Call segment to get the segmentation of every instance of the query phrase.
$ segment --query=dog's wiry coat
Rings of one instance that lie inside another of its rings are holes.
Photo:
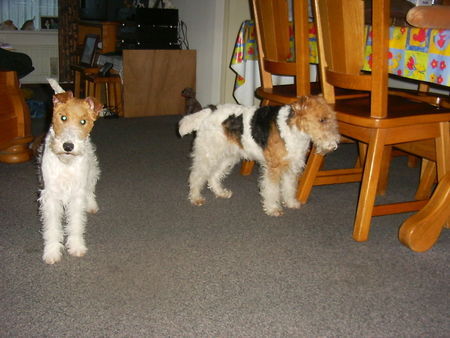
[[[322,97],[311,96],[300,98],[295,104],[282,106],[247,107],[233,104],[218,105],[215,110],[208,108],[184,117],[179,124],[180,136],[197,131],[191,156],[193,161],[189,181],[190,190],[189,199],[193,205],[201,205],[205,202],[201,192],[206,183],[217,197],[230,198],[232,193],[223,187],[221,181],[240,159],[256,160],[261,164],[262,174],[260,180],[260,189],[263,207],[267,214],[277,216],[282,214],[282,202],[288,208],[298,208],[301,204],[295,199],[296,179],[305,164],[305,159],[312,140],[318,152],[325,153],[336,149],[340,137],[338,131],[335,113],[326,103]]]
[[[39,159],[42,189],[39,198],[41,219],[43,223],[44,250],[43,259],[48,265],[60,261],[63,247],[64,234],[67,235],[66,246],[69,253],[74,256],[83,256],[87,250],[83,237],[86,221],[86,212],[98,212],[98,207],[95,196],[95,188],[100,172],[94,146],[91,142],[89,136],[94,124],[102,107],[95,99],[91,98],[82,99],[74,98],[71,92],[64,92],[53,95],[54,109],[52,123],[45,139],[41,155]],[[66,221],[65,234],[62,225],[64,218]]]

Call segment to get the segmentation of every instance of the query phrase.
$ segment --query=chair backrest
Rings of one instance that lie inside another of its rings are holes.
[[[293,20],[293,27],[289,22],[289,11],[288,0],[252,0],[254,17],[256,29],[262,85],[266,88],[272,88],[271,74],[296,76],[296,84],[297,96],[310,95],[309,53],[308,38],[308,0],[292,0],[293,4],[292,16]],[[290,30],[292,26],[294,30],[294,44],[295,58],[290,47]]]
[[[315,11],[316,17],[322,78],[326,79],[323,83],[323,93],[328,102],[334,102],[334,92],[332,86],[348,89],[371,91],[371,117],[378,118],[383,118],[387,116],[388,70],[388,59],[390,0],[372,0],[372,52],[370,64],[372,70],[370,74],[361,72],[364,61],[365,35],[364,12],[364,0],[315,0]]]

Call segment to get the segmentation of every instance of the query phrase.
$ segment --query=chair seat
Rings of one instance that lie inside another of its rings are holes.
[[[282,104],[289,104],[294,102],[299,99],[296,94],[296,87],[293,83],[288,85],[276,85],[271,88],[267,88],[259,87],[256,91],[256,95],[260,98],[268,100],[274,102]],[[355,98],[356,97],[367,97],[368,93],[363,91],[351,90],[336,88],[336,100]],[[310,85],[311,91],[311,95],[321,95],[321,87],[320,82],[311,82]]]
[[[406,98],[393,95],[390,95],[388,99],[388,117],[384,118],[376,118],[370,117],[370,97],[348,100],[337,100],[334,106],[339,121],[350,124],[370,128],[391,128],[419,124],[442,122],[450,121],[450,110],[444,110],[430,105],[426,103],[416,102]]]
[[[270,88],[266,88],[260,87],[256,89],[256,96],[276,103],[283,104],[289,104],[294,102],[298,100],[296,92],[296,87],[293,83],[288,85],[277,85]],[[321,90],[320,83],[316,82],[311,82],[311,94],[315,95],[319,94]]]

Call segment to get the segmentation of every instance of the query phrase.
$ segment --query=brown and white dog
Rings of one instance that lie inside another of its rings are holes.
[[[85,99],[75,98],[70,91],[66,92],[52,79],[48,79],[56,93],[53,97],[54,105],[52,123],[45,139],[39,160],[40,164],[40,175],[42,187],[39,198],[40,206],[40,212],[43,225],[44,250],[43,259],[48,265],[60,261],[63,247],[64,234],[67,234],[66,246],[70,255],[79,257],[84,255],[87,250],[84,239],[84,235],[86,220],[86,212],[96,213],[98,209],[95,194],[95,188],[100,172],[94,146],[90,140],[90,133],[99,114],[103,107],[96,99],[89,97]],[[62,225],[64,219],[66,219],[65,232]]]
[[[305,165],[305,158],[312,142],[319,153],[326,153],[336,149],[340,138],[335,113],[321,96],[304,96],[291,105],[277,106],[249,107],[233,104],[227,104],[205,109],[193,114],[183,117],[179,124],[179,132],[181,137],[196,130],[196,135],[191,156],[193,160],[189,181],[190,190],[189,199],[193,205],[202,205],[205,201],[201,193],[205,183],[217,197],[230,198],[233,193],[223,187],[221,182],[240,159],[256,160],[260,163],[262,170],[260,181],[260,190],[264,210],[268,215],[277,216],[282,215],[282,203],[289,208],[299,208],[300,204],[295,197],[297,177]]]

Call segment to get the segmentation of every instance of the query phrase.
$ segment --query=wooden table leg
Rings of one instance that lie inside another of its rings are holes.
[[[448,173],[439,183],[433,195],[428,203],[417,213],[407,219],[400,228],[399,234],[399,238],[401,242],[412,250],[418,252],[422,252],[431,248],[438,239],[443,227],[450,216],[450,173]]]

